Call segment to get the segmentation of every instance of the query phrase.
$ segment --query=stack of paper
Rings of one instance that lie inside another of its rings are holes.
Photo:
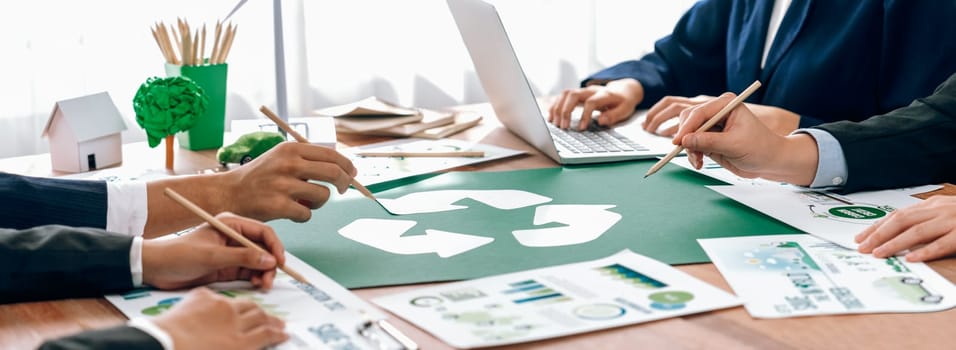
[[[482,117],[476,115],[465,113],[439,111],[427,109],[403,107],[374,97],[370,97],[360,101],[344,105],[317,110],[315,114],[334,117],[337,132],[383,136],[408,137],[441,138],[468,128],[478,123]]]
[[[351,160],[359,172],[355,179],[359,182],[368,186],[404,178],[441,171],[467,165],[515,156],[524,153],[523,151],[496,146],[488,144],[476,143],[453,139],[431,140],[399,139],[367,145],[361,147],[341,150],[343,154]],[[363,152],[456,152],[458,151],[480,151],[485,153],[483,157],[367,157],[356,155]]]

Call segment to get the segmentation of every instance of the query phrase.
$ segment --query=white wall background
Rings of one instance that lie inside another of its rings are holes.
[[[2,2],[0,11],[0,157],[47,152],[47,141],[39,136],[55,101],[108,90],[130,127],[123,137],[125,142],[143,141],[145,135],[136,123],[131,101],[137,87],[150,76],[164,76],[162,57],[148,29],[156,20],[174,24],[177,17],[187,18],[194,28],[203,22],[212,25],[232,9],[235,0],[208,0],[204,1],[36,0],[25,2]],[[444,0],[353,0],[347,1],[283,0],[290,113],[301,116],[316,108],[351,102],[372,95],[408,105],[436,107],[485,101],[485,97]],[[623,60],[636,58],[651,50],[654,41],[670,32],[678,17],[692,5],[694,0],[527,0],[517,1],[491,0],[497,7],[536,94],[549,95],[571,87],[588,74]],[[236,119],[257,118],[257,105],[275,106],[275,91],[272,25],[272,0],[250,0],[233,18],[239,29],[229,59],[227,117]]]

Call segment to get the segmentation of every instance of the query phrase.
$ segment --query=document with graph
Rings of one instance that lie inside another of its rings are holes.
[[[597,260],[531,270],[430,287],[378,298],[372,301],[423,329],[456,348],[476,348],[518,343],[563,336],[736,306],[741,304],[734,296],[694,278],[664,263],[625,250],[609,257]]]
[[[830,192],[792,186],[743,186],[738,184],[725,186],[706,186],[712,190],[805,232],[848,248],[856,249],[858,245],[853,238],[864,229],[895,211],[922,201],[910,195],[935,190],[941,186],[935,185],[877,191],[863,192],[841,195]]]
[[[385,317],[381,312],[326,276],[287,252],[287,265],[301,273],[312,285],[301,283],[281,271],[276,275],[273,288],[268,291],[254,289],[249,282],[229,282],[212,284],[207,287],[226,297],[252,300],[268,313],[284,320],[290,339],[275,349],[380,349],[383,336],[371,337],[369,332],[378,332],[378,329],[360,329],[361,325],[370,324],[367,320],[380,320]],[[121,295],[109,295],[105,298],[129,318],[142,317],[150,318],[159,316],[176,305],[189,291],[163,291],[146,288],[131,291]]]
[[[945,310],[956,306],[956,287],[925,264],[907,262],[902,257],[876,258],[809,235],[797,234],[699,239],[699,243],[740,298],[744,301],[746,309],[755,318],[774,318],[819,315],[894,312],[925,312]]]

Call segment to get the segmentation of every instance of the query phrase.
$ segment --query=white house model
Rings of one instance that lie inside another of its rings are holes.
[[[106,91],[101,93],[64,100],[57,102],[44,129],[42,136],[48,137],[53,169],[57,171],[70,172],[84,172],[117,164],[122,161],[121,132],[127,128],[122,116]]]

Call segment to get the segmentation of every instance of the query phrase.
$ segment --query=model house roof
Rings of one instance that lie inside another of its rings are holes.
[[[60,114],[66,123],[73,131],[77,142],[82,142],[123,131],[127,128],[122,116],[107,92],[100,93],[59,101],[55,105],[47,122],[42,135],[47,136],[59,109]]]

